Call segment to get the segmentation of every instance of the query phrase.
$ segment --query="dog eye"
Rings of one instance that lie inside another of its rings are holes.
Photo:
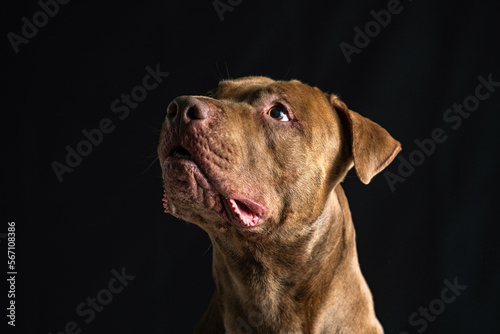
[[[280,106],[274,106],[268,110],[267,113],[269,116],[279,121],[284,121],[282,122],[289,121],[289,119],[286,110],[286,109]]]

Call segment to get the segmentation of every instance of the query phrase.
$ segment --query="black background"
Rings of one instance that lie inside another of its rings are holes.
[[[203,93],[216,86],[218,78],[264,75],[279,79],[297,79],[341,96],[348,106],[384,126],[403,146],[402,154],[385,170],[397,174],[402,159],[418,158],[416,140],[427,140],[436,127],[445,130],[446,138],[392,191],[383,172],[365,187],[351,171],[343,184],[350,202],[356,228],[360,265],[374,296],[377,314],[387,333],[500,333],[500,287],[498,227],[498,172],[500,88],[496,88],[455,130],[443,118],[446,110],[474,95],[480,76],[499,82],[499,6],[493,1],[459,1],[401,0],[401,11],[347,62],[339,45],[343,42],[354,45],[355,27],[363,28],[374,19],[370,12],[386,9],[389,1],[240,1],[220,18],[211,1],[116,2],[74,1],[59,6],[59,12],[15,53],[7,35],[10,31],[21,36],[22,16],[31,17],[42,8],[34,1],[1,1],[2,49],[2,157],[4,193],[0,233],[7,233],[7,221],[16,221],[17,255],[16,308],[16,333],[60,333],[69,321],[75,321],[83,333],[189,333],[203,312],[212,293],[210,241],[201,229],[163,214],[160,166],[154,159],[158,135],[168,102],[178,95]],[[65,161],[67,144],[73,148],[85,138],[81,131],[95,129],[103,118],[109,118],[115,127],[60,183],[50,164]],[[112,102],[142,83],[146,66],[157,67],[170,74],[122,121],[110,108]],[[88,324],[75,307],[108,287],[114,269],[136,277]],[[409,317],[421,307],[438,306],[446,280],[468,287],[425,327],[409,323]],[[0,243],[3,276],[6,272],[6,238]],[[5,311],[7,299],[3,297],[1,309]],[[8,321],[2,310],[2,325]]]

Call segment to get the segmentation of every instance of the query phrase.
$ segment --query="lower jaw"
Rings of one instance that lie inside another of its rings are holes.
[[[203,202],[199,201],[188,203],[176,203],[168,198],[163,200],[164,204],[165,212],[173,215],[181,219],[194,223],[197,221],[202,224],[206,224],[206,223],[220,227],[225,224],[228,228],[230,225],[240,228],[247,229],[247,230],[257,226],[261,223],[261,218],[256,219],[252,222],[241,220],[237,213],[233,211],[232,207],[228,199],[221,195],[219,195],[209,200],[205,198]],[[215,204],[209,207],[204,204],[208,201]]]
[[[232,225],[245,228],[251,228],[259,225],[265,212],[265,208],[249,199],[240,201],[235,199],[229,199],[220,193],[212,185],[196,163],[189,160],[177,158],[170,158],[165,160],[163,167],[164,185],[165,192],[171,195],[164,198],[164,204],[165,212],[168,212],[182,219],[182,209],[178,210],[176,205],[169,199],[176,198],[185,205],[183,207],[191,207],[191,203],[207,213],[213,213]],[[252,211],[243,201],[248,202],[248,205],[255,208],[257,212]],[[170,169],[176,170],[170,174],[165,172]],[[178,177],[170,178],[166,175],[175,175]],[[194,212],[198,210],[189,210]],[[198,214],[200,218],[203,216]]]

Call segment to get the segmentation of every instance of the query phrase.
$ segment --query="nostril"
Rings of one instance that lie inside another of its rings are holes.
[[[183,126],[189,124],[194,121],[198,122],[203,121],[207,119],[211,116],[211,111],[209,105],[203,101],[194,97],[190,96],[180,96],[175,99],[171,102],[167,108],[166,118],[171,126]]]
[[[192,106],[186,111],[186,115],[188,119],[193,120],[198,119],[202,119],[206,117],[203,117],[202,113],[198,107],[199,106]]]
[[[171,102],[167,108],[167,116],[171,121],[177,115],[178,111],[178,106],[176,102],[174,101],[172,102]]]
[[[189,122],[193,120],[202,120],[206,119],[210,117],[210,109],[208,105],[204,102],[200,100],[194,98],[190,98],[188,103],[185,108],[183,112],[184,121]]]

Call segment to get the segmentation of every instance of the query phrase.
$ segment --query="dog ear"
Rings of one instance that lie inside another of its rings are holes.
[[[346,105],[333,93],[328,96],[331,104],[335,109],[346,124],[348,129],[346,133],[350,138],[350,143],[352,155],[356,172],[359,178],[364,184],[368,184],[374,176],[384,169],[396,156],[401,149],[400,143],[391,136],[386,130],[376,123],[354,111],[348,109]]]

